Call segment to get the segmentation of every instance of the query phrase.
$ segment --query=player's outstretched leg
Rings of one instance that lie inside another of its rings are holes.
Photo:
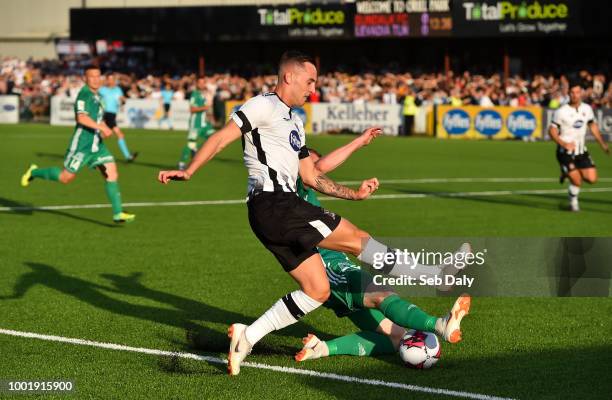
[[[232,338],[228,354],[228,371],[231,376],[239,373],[241,363],[250,352],[251,348],[262,338],[270,332],[282,329],[297,322],[302,317],[320,307],[329,296],[329,283],[322,260],[319,254],[315,253],[302,262],[295,268],[288,271],[292,278],[297,281],[301,289],[288,294],[281,298],[260,317],[248,327],[241,324],[234,324],[230,327],[229,336]]]
[[[435,286],[438,291],[448,291],[452,289],[453,285],[446,284],[446,276],[455,276],[461,271],[468,267],[468,263],[465,263],[467,253],[468,254],[473,254],[472,247],[470,243],[463,243],[457,251],[453,255],[453,259],[441,265],[440,264],[441,272],[438,276],[442,279],[442,283]],[[463,262],[459,262],[459,260],[463,260]]]
[[[38,165],[32,164],[24,174],[21,179],[21,185],[26,188],[32,180],[36,178],[53,181],[60,181],[60,177],[62,169],[58,167],[42,168],[38,168]]]
[[[105,179],[105,191],[111,204],[113,215],[113,221],[118,224],[127,223],[134,221],[135,215],[123,211],[120,189],[117,179],[118,179],[117,169],[115,163],[108,163],[100,166],[99,168]]]
[[[462,340],[462,333],[460,327],[461,319],[466,316],[469,312],[471,304],[471,297],[467,294],[462,294],[455,302],[450,312],[446,317],[438,319],[435,332],[442,336],[448,343],[457,343]]]
[[[118,145],[122,154],[127,162],[133,162],[136,158],[138,156],[138,152],[131,153],[129,150],[128,146],[125,139],[125,135],[122,132],[117,126],[113,131],[117,136],[118,140]]]
[[[228,336],[230,339],[230,346],[228,354],[228,375],[238,375],[240,371],[240,366],[245,357],[250,354],[253,345],[248,342],[245,333],[247,326],[243,324],[236,323],[231,325],[228,330]]]
[[[579,202],[579,195],[582,182],[582,177],[580,171],[576,169],[569,171],[568,175],[570,182],[568,189],[568,196],[570,211],[576,212],[580,211]]]
[[[418,278],[422,275],[433,277],[441,277],[446,274],[456,275],[457,271],[465,267],[465,256],[458,257],[459,253],[471,252],[471,247],[469,243],[464,243],[454,255],[452,265],[425,265],[419,263],[407,252],[398,257],[396,250],[376,240],[368,233],[360,229],[343,217],[335,230],[317,246],[327,249],[349,253],[355,256],[361,261],[372,266],[381,273],[396,276],[411,276]]]
[[[21,185],[26,188],[33,179],[40,179],[58,182],[65,184],[69,183],[76,177],[76,173],[70,171],[66,169],[62,169],[58,167],[39,168],[33,163],[21,177]]]
[[[303,347],[301,351],[300,351],[294,356],[295,360],[299,362],[304,361],[311,359],[316,359],[329,356],[329,349],[326,343],[313,334],[309,332],[308,336],[302,339]]]
[[[364,307],[378,309],[383,315],[394,323],[407,329],[412,329],[440,334],[448,343],[458,343],[461,339],[460,321],[463,317],[468,314],[471,300],[469,295],[464,294],[459,297],[448,315],[442,318],[436,317],[428,314],[415,305],[401,298],[396,294],[392,292],[380,292],[366,291],[363,298],[363,303]]]
[[[401,298],[396,294],[387,295],[382,301],[376,301],[375,305],[385,316],[395,323],[406,328],[410,328],[430,332],[434,332],[438,318],[428,314],[415,305]],[[370,294],[366,294],[364,301],[368,304],[367,298]]]
[[[197,142],[194,140],[189,140],[187,144],[183,147],[178,165],[179,170],[185,170],[190,160],[198,149]]]
[[[34,178],[33,174],[32,176],[33,171],[37,170],[38,166],[35,164],[31,164],[24,174],[22,175],[21,180],[21,187],[25,187],[29,186],[29,184]],[[56,175],[59,177],[59,174]]]
[[[313,334],[309,334],[303,341],[304,345],[303,349],[295,355],[295,360],[299,362],[324,357],[338,355],[369,356],[388,354],[392,354],[397,350],[389,337],[380,333],[368,331],[363,331],[356,333],[347,335],[326,341],[322,341]]]

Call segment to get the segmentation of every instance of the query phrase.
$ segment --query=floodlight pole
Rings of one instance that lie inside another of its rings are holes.
[[[201,77],[205,76],[205,59],[203,55],[200,55],[199,58],[199,63],[198,68],[200,78]]]
[[[506,45],[504,48],[503,63],[504,83],[508,82],[510,71],[510,60],[508,52],[508,48]]]
[[[444,60],[444,69],[446,80],[447,85],[450,85],[451,76],[450,75],[451,69],[451,65],[450,56],[447,48],[445,51]]]

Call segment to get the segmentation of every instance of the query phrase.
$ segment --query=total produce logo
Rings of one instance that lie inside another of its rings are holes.
[[[490,21],[525,20],[544,20],[565,19],[569,17],[569,8],[567,4],[563,3],[541,3],[537,1],[529,2],[525,1],[519,4],[508,1],[501,1],[494,4],[490,4],[482,2],[466,2],[462,4],[465,11],[465,18],[469,21],[477,21],[481,20]]]
[[[302,10],[295,7],[284,9],[277,9],[261,8],[257,10],[260,18],[260,25],[265,26],[281,26],[304,25],[314,26],[315,25],[343,25],[345,21],[345,13],[341,10],[326,10],[319,8]]]

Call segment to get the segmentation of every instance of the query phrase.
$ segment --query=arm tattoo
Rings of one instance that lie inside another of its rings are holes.
[[[315,178],[315,189],[320,192],[334,197],[351,200],[357,200],[357,194],[354,190],[347,187],[339,184],[335,182],[326,176],[322,174]]]

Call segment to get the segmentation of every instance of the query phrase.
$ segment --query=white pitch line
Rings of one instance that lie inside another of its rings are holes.
[[[400,184],[411,183],[415,184],[428,183],[525,183],[555,183],[559,181],[558,178],[536,177],[528,177],[522,178],[518,177],[500,178],[471,178],[425,178],[403,179],[380,179],[378,183],[385,184]],[[350,185],[361,184],[363,181],[352,180],[354,181],[349,180],[345,181],[338,181],[337,183],[344,185]],[[599,182],[612,182],[612,178],[599,178]]]
[[[564,189],[536,189],[532,190],[511,190],[489,191],[459,192],[414,193],[388,194],[373,195],[366,200],[412,199],[434,197],[476,197],[493,196],[555,194],[562,194],[568,192]],[[234,199],[232,200],[212,200],[190,201],[162,202],[145,202],[123,203],[126,208],[165,206],[189,206],[212,205],[220,205],[243,204],[247,201],[243,199]],[[0,212],[40,211],[111,208],[111,204],[102,204],[63,205],[47,206],[26,206],[0,207]],[[603,187],[601,188],[583,188],[580,193],[593,193],[612,192],[612,187]],[[342,199],[324,196],[319,200],[328,201],[342,200]]]
[[[312,377],[347,382],[401,389],[409,391],[426,393],[481,400],[512,400],[512,399],[493,396],[483,394],[413,385],[395,382],[361,378],[317,371],[249,362],[243,362],[240,366],[291,374],[311,376]],[[0,328],[0,334],[18,337],[35,339],[102,348],[111,350],[132,352],[158,356],[178,357],[218,364],[227,364],[226,360],[217,357],[207,356],[192,353],[168,351],[138,347],[73,338],[4,329]]]

